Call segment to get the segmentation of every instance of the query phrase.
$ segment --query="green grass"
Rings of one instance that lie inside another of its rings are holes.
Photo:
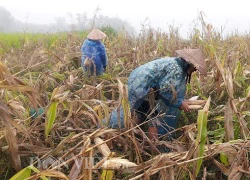
[[[0,55],[4,53],[9,52],[13,49],[16,50],[22,50],[22,48],[26,46],[31,44],[38,45],[40,44],[44,46],[49,49],[54,47],[61,43],[66,41],[69,37],[69,33],[65,32],[61,32],[63,33],[50,34],[34,33],[0,33]],[[88,33],[79,31],[72,34],[83,39],[88,35],[86,34]]]
[[[12,34],[6,33],[0,33],[0,48],[3,49],[8,48],[12,48],[10,47],[17,49],[21,48],[22,40],[21,34],[17,33],[10,33]]]

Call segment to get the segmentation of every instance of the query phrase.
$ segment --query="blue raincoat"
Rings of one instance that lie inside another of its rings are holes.
[[[84,61],[88,58],[93,60],[95,64],[96,68],[96,75],[102,75],[104,71],[106,68],[108,61],[106,50],[104,45],[101,41],[97,40],[93,40],[87,39],[83,42],[81,49],[82,55],[82,66],[85,72],[87,69],[88,68],[84,66]],[[92,75],[94,71],[94,66],[90,68]]]
[[[157,102],[159,106],[157,111],[162,113],[166,113],[165,117],[160,118],[159,120],[161,124],[158,128],[158,133],[163,135],[170,131],[172,128],[176,128],[178,119],[180,115],[180,111],[179,108],[183,102],[186,90],[186,71],[188,64],[186,61],[180,58],[169,57],[155,60],[145,64],[133,70],[129,77],[128,82],[128,98],[130,105],[131,110],[137,110],[142,104],[145,100],[151,88],[158,89],[159,98]],[[117,114],[115,109],[111,114],[110,121],[110,127],[117,127],[113,124],[117,123]],[[121,113],[121,117],[123,116]]]

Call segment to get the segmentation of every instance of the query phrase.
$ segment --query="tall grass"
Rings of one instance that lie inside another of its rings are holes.
[[[129,178],[134,179],[156,177],[169,177],[173,179],[215,178],[217,176],[239,179],[249,177],[249,160],[250,136],[249,131],[250,123],[250,55],[249,51],[250,43],[249,35],[241,36],[237,35],[225,37],[204,21],[201,16],[201,28],[195,28],[190,34],[190,38],[185,40],[180,37],[178,28],[169,27],[169,32],[143,27],[139,36],[133,37],[124,32],[114,32],[107,27],[108,35],[104,42],[106,46],[109,59],[107,73],[93,80],[85,77],[80,66],[80,47],[87,33],[72,32],[72,33],[36,35],[20,34],[11,35],[7,34],[1,35],[0,44],[1,51],[0,96],[1,123],[0,129],[2,146],[1,154],[9,155],[12,163],[4,166],[2,172],[11,169],[10,173],[3,174],[7,179],[16,172],[20,171],[13,178],[22,176],[35,178],[56,177],[66,179],[66,175],[71,178],[97,178],[102,176],[102,172],[111,172],[115,178]],[[171,153],[161,154],[147,145],[152,144],[147,137],[141,126],[131,127],[131,117],[126,97],[126,84],[129,73],[135,68],[158,57],[169,56],[175,56],[175,50],[184,48],[201,48],[206,56],[208,68],[208,77],[195,73],[185,98],[199,95],[200,99],[207,99],[211,97],[209,113],[202,118],[202,113],[192,112],[182,117],[179,128],[175,131],[181,136],[172,142],[165,141],[161,143],[172,149]],[[126,128],[119,130],[97,127],[102,118],[118,106],[125,106]],[[103,155],[104,159],[95,164],[90,159],[103,153],[99,147],[103,145],[113,153],[109,155]],[[43,108],[44,113],[34,118],[30,117],[29,110]],[[105,140],[95,145],[94,140],[100,138]],[[43,169],[35,170],[41,167],[41,162],[47,162]],[[5,156],[0,156],[5,162],[9,159]],[[30,164],[30,160],[33,156],[37,159]],[[48,162],[49,157],[53,157],[53,161]],[[189,121],[184,124],[184,118]],[[13,136],[6,137],[6,133]]]

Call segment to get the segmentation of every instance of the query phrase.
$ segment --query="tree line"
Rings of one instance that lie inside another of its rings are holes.
[[[0,32],[7,33],[21,32],[40,33],[50,33],[70,31],[74,30],[75,31],[79,31],[86,30],[90,29],[94,27],[112,27],[115,31],[125,30],[130,33],[132,33],[136,31],[134,27],[128,22],[117,17],[110,17],[99,14],[97,10],[93,17],[88,17],[87,13],[79,14],[75,14],[69,13],[64,17],[58,17],[54,18],[54,23],[43,24],[33,23],[22,22],[13,17],[10,11],[5,8],[0,6]]]

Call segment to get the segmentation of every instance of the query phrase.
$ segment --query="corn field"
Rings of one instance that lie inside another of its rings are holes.
[[[171,27],[169,32],[147,28],[142,28],[140,35],[136,37],[132,37],[125,32],[117,32],[117,34],[109,34],[104,43],[107,49],[109,61],[106,73],[102,76],[87,78],[80,65],[80,47],[86,36],[74,32],[51,38],[49,43],[46,34],[35,41],[24,34],[17,47],[11,45],[6,47],[6,42],[0,40],[0,140],[1,147],[0,154],[0,176],[4,179],[18,180],[23,179],[106,179],[215,179],[250,179],[250,36],[234,34],[224,37],[211,26],[201,20],[202,28],[191,31],[189,39],[182,39],[179,34],[178,29]],[[157,58],[167,56],[175,56],[175,50],[184,48],[200,48],[204,52],[208,68],[208,76],[203,76],[195,73],[187,89],[186,99],[197,96],[206,102],[202,109],[181,115],[178,129],[174,131],[180,136],[172,141],[164,141],[158,142],[172,150],[168,153],[161,153],[155,149],[150,149],[152,144],[147,136],[147,132],[139,125],[133,126],[127,98],[127,79],[130,72],[138,66]],[[118,106],[122,106],[125,111],[125,129],[110,129],[101,124],[103,118],[109,119],[109,113]],[[30,113],[32,109],[36,111],[35,115]]]

